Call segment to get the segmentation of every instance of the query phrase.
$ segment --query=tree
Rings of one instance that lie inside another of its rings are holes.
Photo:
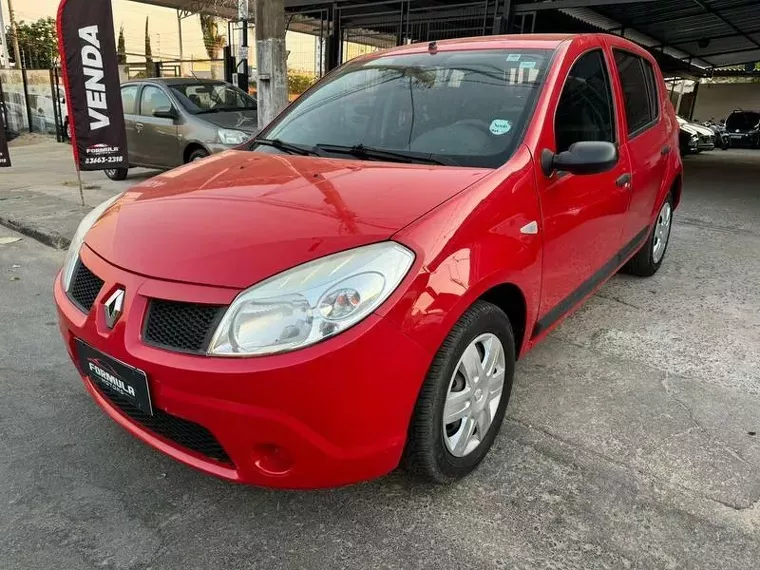
[[[117,48],[117,58],[118,64],[123,65],[127,63],[127,59],[125,41],[124,28],[121,24],[119,32]]]
[[[225,46],[226,42],[225,37],[219,34],[219,29],[214,16],[206,14],[200,14],[200,23],[202,30],[203,38],[205,46],[209,59],[219,59],[219,50]]]
[[[7,36],[8,47],[6,52],[16,64],[17,68],[25,67],[30,69],[35,68],[49,68],[54,66],[54,61],[57,57],[58,52],[56,27],[54,18],[48,17],[29,23],[23,21],[17,22],[16,29],[22,62],[15,62],[14,51],[12,47],[12,35]]]
[[[149,31],[149,17],[146,17],[145,30],[145,49],[144,49],[146,68],[146,74],[149,78],[153,76],[153,61],[151,43]]]

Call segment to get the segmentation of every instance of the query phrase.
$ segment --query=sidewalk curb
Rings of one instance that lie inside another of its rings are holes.
[[[60,250],[68,249],[71,240],[54,231],[39,227],[37,225],[0,214],[0,225],[7,227],[36,240],[47,246]]]

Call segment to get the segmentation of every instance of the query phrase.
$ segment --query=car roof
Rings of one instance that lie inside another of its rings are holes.
[[[572,34],[512,34],[496,36],[485,36],[440,40],[435,42],[437,47],[451,50],[456,49],[495,49],[509,47],[545,49],[555,49],[562,43],[580,36]],[[414,53],[427,50],[430,42],[419,42],[382,51],[377,54],[389,54]]]
[[[122,85],[145,83],[155,83],[167,85],[172,85],[193,83],[200,84],[206,83],[209,84],[216,84],[225,83],[223,80],[187,77],[179,77],[177,78],[139,78],[128,80],[123,82]]]
[[[654,61],[649,53],[638,45],[617,35],[601,33],[586,33],[584,34],[515,34],[452,39],[436,41],[436,47],[441,51],[447,51],[497,49],[558,49],[562,44],[589,39],[606,39],[612,46],[617,48],[622,47],[638,55]],[[355,61],[370,60],[389,55],[416,54],[426,52],[432,42],[419,42],[357,57]]]

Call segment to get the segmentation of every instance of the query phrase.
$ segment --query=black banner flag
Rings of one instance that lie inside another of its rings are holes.
[[[126,135],[121,97],[116,46],[113,23],[111,0],[61,0],[57,18],[58,38],[75,161],[80,170],[101,170],[128,167]]]
[[[11,163],[7,141],[4,120],[4,115],[2,107],[4,104],[0,97],[0,168],[5,167],[10,167]]]

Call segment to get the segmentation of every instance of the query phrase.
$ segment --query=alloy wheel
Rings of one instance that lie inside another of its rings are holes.
[[[505,353],[502,343],[496,335],[487,333],[479,336],[470,343],[464,351],[450,380],[443,412],[443,438],[448,451],[456,457],[463,457],[473,452],[485,438],[492,423],[501,399],[505,380]]]
[[[654,264],[659,263],[663,256],[667,245],[671,229],[672,213],[672,208],[670,202],[666,201],[663,205],[660,211],[655,225],[652,254]]]

